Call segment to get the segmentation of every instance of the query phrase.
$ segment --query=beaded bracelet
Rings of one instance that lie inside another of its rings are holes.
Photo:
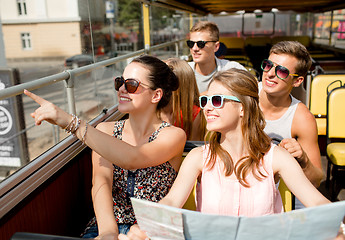
[[[80,125],[81,121],[78,117],[72,114],[72,119],[70,123],[65,127],[65,131],[68,133],[70,133],[75,134],[75,133],[78,129]]]
[[[73,117],[68,127],[69,128],[67,128],[64,130],[68,133],[71,133],[73,129],[76,124],[76,121],[77,117],[73,115]]]
[[[81,140],[83,144],[85,144],[87,131],[88,125],[88,123],[86,123],[84,133],[83,132],[82,140]]]
[[[80,125],[81,121],[78,117],[76,117],[76,121],[75,125],[74,125],[72,130],[71,133],[74,134],[75,134],[75,133],[78,129]]]
[[[69,133],[70,131],[71,126],[74,121],[76,117],[73,113],[72,115],[72,119],[70,123],[64,128],[65,132]]]

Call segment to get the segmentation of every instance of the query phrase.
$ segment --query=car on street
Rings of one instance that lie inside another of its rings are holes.
[[[66,68],[72,69],[88,65],[94,63],[94,60],[92,55],[84,54],[77,54],[79,55],[75,55],[66,59],[64,64]]]

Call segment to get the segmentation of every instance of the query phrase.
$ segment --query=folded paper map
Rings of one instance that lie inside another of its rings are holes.
[[[132,202],[136,218],[141,229],[147,232],[147,235],[153,240],[169,239],[216,240],[222,239],[237,240],[264,240],[271,239],[278,240],[282,239],[291,240],[303,240],[307,239],[318,240],[323,240],[334,239],[338,232],[341,222],[345,215],[345,201],[338,202],[314,207],[296,210],[289,212],[258,217],[228,216],[205,214],[199,212],[176,208],[148,201],[132,198]]]

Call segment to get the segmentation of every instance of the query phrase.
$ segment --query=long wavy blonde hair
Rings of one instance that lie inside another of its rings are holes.
[[[176,119],[175,126],[183,128],[187,135],[187,139],[190,139],[193,129],[193,105],[199,106],[199,92],[196,81],[194,72],[193,70],[186,61],[176,58],[170,58],[165,61],[175,74],[179,80],[180,88],[179,86],[178,90],[173,92],[171,100],[173,114],[175,121]],[[201,141],[206,131],[205,128],[206,122],[205,122],[203,114],[200,114],[201,120],[200,129],[197,131],[200,131]]]
[[[219,72],[214,75],[212,82],[216,82],[220,83],[241,101],[243,108],[242,127],[243,143],[248,155],[242,158],[235,164],[229,153],[220,146],[221,133],[217,132],[209,132],[210,136],[209,137],[210,153],[209,151],[210,160],[207,165],[207,167],[212,168],[215,164],[217,156],[223,161],[225,168],[225,176],[229,176],[234,172],[237,178],[243,186],[250,187],[246,179],[246,178],[251,171],[254,177],[259,180],[260,180],[267,176],[261,171],[259,167],[264,155],[269,151],[270,147],[271,141],[264,131],[265,121],[263,114],[259,107],[258,85],[256,80],[252,74],[244,70],[234,69],[230,69],[230,70]]]

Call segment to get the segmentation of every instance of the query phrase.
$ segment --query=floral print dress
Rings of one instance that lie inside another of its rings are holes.
[[[169,191],[177,175],[177,173],[168,161],[158,166],[139,169],[132,171],[121,168],[113,164],[113,185],[112,189],[114,213],[117,223],[122,224],[134,224],[136,221],[130,198],[131,197],[156,202],[160,201]],[[113,133],[113,136],[121,140],[122,140],[122,132],[126,119],[115,122]],[[171,125],[163,121],[161,125],[149,138],[148,142],[154,141],[162,129]],[[95,217],[89,222],[88,227],[96,224],[96,219]]]

